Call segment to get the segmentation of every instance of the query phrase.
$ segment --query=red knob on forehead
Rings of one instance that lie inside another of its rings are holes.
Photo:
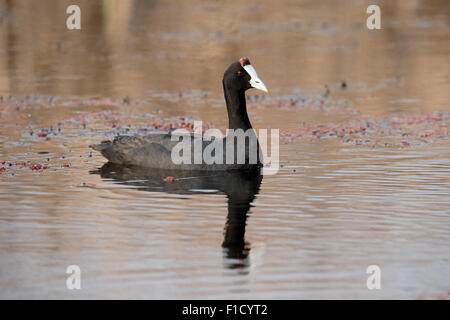
[[[240,59],[239,60],[239,61],[242,67],[245,67],[243,66],[247,65],[251,64],[248,58],[244,57]]]

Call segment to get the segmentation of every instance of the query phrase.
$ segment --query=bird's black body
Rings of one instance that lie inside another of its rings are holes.
[[[252,87],[250,83],[251,77],[243,67],[250,62],[245,57],[238,62],[232,63],[223,75],[223,87],[229,121],[229,129],[233,129],[239,134],[245,133],[247,143],[243,144],[234,136],[228,135],[222,138],[214,138],[206,139],[194,134],[174,135],[173,131],[167,132],[158,132],[145,136],[118,136],[112,141],[104,141],[99,144],[90,146],[95,150],[100,151],[104,157],[113,163],[128,166],[138,166],[151,168],[189,170],[204,170],[208,171],[225,170],[242,170],[262,166],[262,158],[258,141],[252,127],[247,113],[245,91]],[[215,139],[222,139],[223,161],[217,161],[213,163],[206,163],[203,159],[200,163],[194,161],[194,151],[199,151],[200,144],[202,154],[206,147],[212,143]],[[191,145],[191,161],[187,163],[174,163],[171,150],[182,140]],[[237,161],[237,154],[239,150],[245,154],[245,161]],[[248,142],[252,139],[256,143],[256,147]],[[228,159],[233,158],[234,162],[227,161],[227,153]],[[228,147],[233,144],[233,148]],[[256,151],[256,155],[251,153]]]

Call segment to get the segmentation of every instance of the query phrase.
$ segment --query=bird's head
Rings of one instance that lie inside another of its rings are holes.
[[[224,86],[228,89],[243,90],[247,90],[251,88],[255,88],[263,91],[268,92],[268,89],[258,76],[255,70],[251,64],[248,58],[242,58],[236,62],[231,64],[225,72],[223,78],[223,82]]]

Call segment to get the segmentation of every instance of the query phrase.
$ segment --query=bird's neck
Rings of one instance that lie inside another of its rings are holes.
[[[224,85],[224,93],[226,102],[229,121],[229,129],[242,129],[245,131],[252,128],[251,124],[248,117],[246,105],[246,99],[244,90],[237,90],[229,89]]]

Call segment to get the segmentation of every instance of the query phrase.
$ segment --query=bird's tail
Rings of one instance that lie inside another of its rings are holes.
[[[112,145],[112,141],[106,140],[105,140],[101,142],[101,143],[88,146],[94,150],[102,152],[104,150]]]

